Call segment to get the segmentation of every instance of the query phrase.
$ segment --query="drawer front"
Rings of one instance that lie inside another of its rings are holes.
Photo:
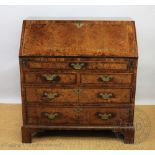
[[[129,121],[129,109],[125,108],[112,108],[94,107],[66,107],[60,108],[62,107],[57,108],[48,106],[44,107],[28,107],[28,116],[27,123],[30,124],[49,125],[96,125],[106,125],[117,126],[117,125],[121,126],[128,125]]]
[[[42,103],[47,102],[45,103],[62,104],[67,104],[65,105],[73,104],[77,104],[79,101],[79,104],[85,104],[83,105],[89,104],[108,103],[122,103],[120,104],[130,103],[130,89],[126,88],[110,88],[112,89],[106,88],[98,88],[100,89],[92,88],[81,88],[77,89],[67,88],[62,89],[60,88],[55,88],[49,89],[51,88],[32,87],[26,87],[26,99],[28,103]]]
[[[29,61],[28,63],[27,61],[27,66],[31,69],[68,69],[69,68],[69,64],[65,62],[45,62],[33,61]]]
[[[76,75],[74,74],[68,73],[64,73],[48,72],[26,72],[25,75],[25,83],[40,84],[76,84],[77,78],[76,80]]]
[[[30,124],[47,125],[58,125],[76,124],[78,123],[78,118],[74,110],[74,108],[64,108],[66,107],[60,108],[52,108],[49,106],[43,107],[44,106],[40,107],[28,107],[28,115],[27,113],[28,118],[27,123]]]
[[[85,66],[85,68],[89,70],[127,70],[128,68],[128,63],[124,62],[125,63],[121,62],[122,63],[118,62],[93,62],[89,63],[85,63],[86,68]]]
[[[80,124],[89,125],[112,125],[110,126],[116,125],[122,126],[120,125],[128,125],[129,121],[129,109],[125,108],[120,108],[102,107],[92,107],[90,108],[83,108],[83,110],[81,111],[79,119],[80,119]]]
[[[82,74],[80,80],[82,85],[83,84],[129,84],[127,85],[131,84],[132,80],[132,74],[126,73],[128,74],[120,74],[116,73],[118,74],[106,73],[107,74],[102,73],[104,74]]]
[[[107,88],[106,90],[106,88],[102,89],[104,88],[98,89],[94,89],[82,88],[84,89],[80,89],[79,98],[80,105],[81,104],[89,104],[94,103],[92,104],[99,103],[119,103],[123,104],[126,103],[130,103],[130,89],[126,88],[120,88],[122,89],[116,88],[110,88],[112,89]]]
[[[43,103],[45,102],[50,103],[54,103],[58,104],[63,103],[65,104],[70,103],[77,103],[78,101],[78,96],[74,89],[65,88],[63,89],[59,88],[55,88],[49,89],[51,88],[31,87],[27,87],[25,88],[26,90],[26,98],[27,102],[32,103],[32,102]]]
[[[121,70],[123,71],[128,70],[129,66],[129,61],[123,62],[114,62],[116,61],[108,62],[99,61],[97,62],[84,62],[80,61],[74,62],[40,62],[34,61],[31,61],[27,62],[29,68],[32,69],[56,69],[73,70]]]

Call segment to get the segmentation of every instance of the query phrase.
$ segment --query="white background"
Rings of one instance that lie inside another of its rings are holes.
[[[18,57],[22,20],[26,18],[31,16],[42,17],[130,17],[135,20],[136,24],[139,53],[138,77],[137,80],[136,104],[155,104],[155,57],[155,6],[0,6],[0,103],[21,103],[20,90],[20,85]]]

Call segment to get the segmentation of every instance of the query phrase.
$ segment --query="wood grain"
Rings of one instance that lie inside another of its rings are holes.
[[[135,27],[133,21],[92,21],[81,21],[82,26],[79,29],[77,26],[77,21],[32,21],[26,20],[24,23],[23,39],[21,51],[19,56],[92,56],[92,57],[96,56],[100,56],[127,57],[137,57],[137,48],[135,34]]]
[[[109,108],[101,107],[66,107],[60,108],[62,107],[56,107],[44,106],[38,107],[32,106],[28,106],[28,122],[27,122],[30,126],[31,124],[36,125],[47,125],[51,126],[60,125],[78,125],[78,124],[91,126],[96,125],[101,125],[120,126],[125,126],[129,124],[129,109],[127,108],[113,108],[107,107]],[[106,113],[113,113],[114,116],[108,119],[102,120],[99,116],[98,118],[97,113],[105,114]],[[46,112],[51,113],[59,113],[59,116],[56,118],[54,119],[50,119],[42,114]]]
[[[90,74],[86,73],[88,74],[81,74],[81,83],[84,84],[109,84],[115,85],[115,84],[119,85],[122,84],[126,84],[130,85],[132,81],[132,74],[126,73],[128,74],[122,74],[118,73],[114,74],[110,73],[96,74]],[[106,77],[109,76],[112,78],[108,81],[105,81],[101,80],[100,81],[101,77]]]
[[[33,72],[25,72],[25,80],[24,82],[28,84],[34,84],[32,83],[41,84],[55,84],[53,85],[61,84],[65,85],[66,84],[76,84],[77,80],[75,79],[77,79],[76,74],[66,73],[60,73],[52,71],[48,70],[50,71]],[[51,77],[53,75],[57,77],[58,78],[53,79],[53,80],[49,78],[48,80],[46,77],[47,76]]]
[[[134,21],[65,21],[25,20],[23,24],[19,57],[20,57],[21,92],[22,98],[22,113],[23,117],[22,138],[22,142],[30,143],[31,141],[32,133],[41,129],[63,129],[68,130],[73,129],[78,130],[83,129],[87,130],[92,129],[110,129],[115,132],[119,132],[123,134],[125,143],[134,143],[134,128],[133,124],[134,116],[134,107],[136,88],[136,82],[138,57],[135,26]],[[111,80],[103,81],[99,78],[102,76],[111,76]],[[56,76],[55,80],[51,80],[52,75]],[[108,98],[107,97],[108,94],[112,94]],[[103,98],[98,94],[102,93],[102,97]]]

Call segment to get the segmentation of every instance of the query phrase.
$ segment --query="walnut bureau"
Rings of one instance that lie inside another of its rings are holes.
[[[120,133],[124,136],[124,143],[134,143],[134,108],[136,84],[136,79],[138,55],[135,25],[134,21],[130,20],[126,21],[109,20],[24,20],[22,30],[20,50],[19,56],[20,64],[21,83],[22,105],[23,124],[22,129],[22,142],[26,143],[30,143],[32,138],[33,133],[42,130],[112,130],[113,132]]]

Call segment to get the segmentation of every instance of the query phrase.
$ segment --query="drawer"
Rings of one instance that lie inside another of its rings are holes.
[[[89,105],[89,104],[108,103],[122,103],[120,104],[130,103],[130,93],[131,93],[129,88],[103,88],[81,88],[77,89],[69,88],[62,88],[64,89],[58,88],[52,88],[32,87],[26,87],[26,101],[29,103],[50,103],[58,105],[62,104],[65,105],[77,104],[79,101],[79,104]]]
[[[80,124],[89,125],[106,125],[115,126],[120,125],[118,126],[124,125],[128,125],[129,121],[129,114],[130,116],[129,109],[127,108],[122,108],[106,107],[91,107],[87,108],[83,108],[81,111],[79,119],[80,119]]]
[[[73,70],[121,70],[123,71],[128,70],[130,65],[129,61],[105,61],[89,62],[83,61],[67,62],[50,62],[28,61],[27,64],[28,68],[33,69],[56,69]]]
[[[32,124],[47,125],[55,125],[59,124],[62,125],[73,124],[77,124],[78,122],[78,115],[77,117],[75,110],[74,112],[74,108],[64,108],[66,107],[60,108],[52,108],[49,106],[43,106],[39,107],[28,107],[27,112],[28,124]]]
[[[125,108],[97,107],[57,107],[43,106],[41,107],[28,107],[27,111],[28,117],[28,124],[50,125],[90,125],[109,125],[114,126],[119,125],[119,126],[123,125],[127,125],[129,122],[129,109]]]
[[[130,103],[130,93],[131,93],[129,88],[103,88],[105,89],[101,88],[98,89],[94,88],[82,88],[84,89],[80,89],[79,98],[80,105],[81,104],[90,104],[107,103],[119,103],[121,104]]]
[[[24,79],[25,79],[25,83],[34,84],[76,84],[77,79],[76,74],[66,73],[59,73],[53,72],[47,71],[49,72],[25,72]]]
[[[115,74],[109,73],[105,73],[101,74],[81,74],[80,83],[83,84],[126,84],[130,85],[132,82],[132,74],[128,73],[121,73],[123,74],[119,73]]]
[[[65,104],[70,103],[74,103],[78,102],[78,96],[74,89],[66,88],[60,89],[62,88],[51,88],[53,89],[49,88],[35,87],[28,87],[24,88],[26,89],[26,101],[30,103],[34,102],[39,103],[53,103],[58,104],[63,103]]]

